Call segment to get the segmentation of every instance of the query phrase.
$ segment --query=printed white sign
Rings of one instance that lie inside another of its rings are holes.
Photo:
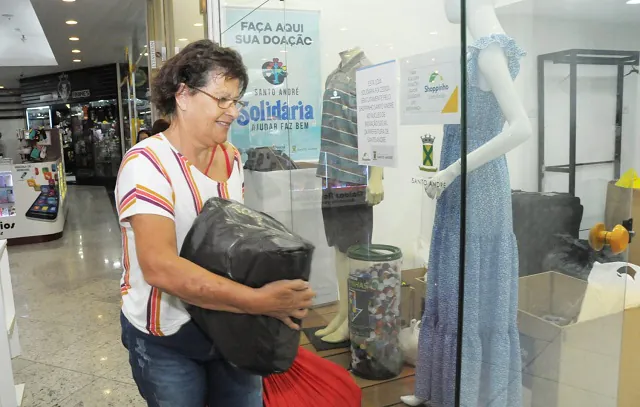
[[[359,165],[393,167],[397,166],[397,69],[395,60],[359,69],[356,73],[357,105],[358,145]]]
[[[150,41],[149,49],[151,68],[156,70],[157,66],[156,44],[155,41]]]
[[[460,86],[461,78],[460,49],[455,47],[442,49],[401,59],[401,94],[400,99],[401,125],[446,124],[460,124]]]

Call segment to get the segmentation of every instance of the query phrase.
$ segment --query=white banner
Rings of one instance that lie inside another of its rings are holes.
[[[401,92],[400,101],[401,125],[448,124],[460,124],[460,86],[461,78],[460,49],[455,47],[438,50],[401,59]]]
[[[358,142],[359,165],[386,167],[395,167],[397,163],[397,72],[395,60],[362,68],[356,71]]]

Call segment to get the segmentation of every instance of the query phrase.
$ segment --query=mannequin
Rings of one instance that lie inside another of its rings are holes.
[[[525,141],[532,133],[531,125],[513,82],[519,70],[519,60],[524,54],[505,33],[495,13],[495,0],[467,0],[468,30],[476,42],[469,49],[467,60],[469,77],[467,92],[469,99],[468,106],[467,207],[464,314],[462,338],[462,360],[460,405],[467,407],[515,407],[521,404],[521,365],[517,320],[517,301],[518,255],[512,223],[511,195],[505,154]],[[460,126],[446,126],[441,165],[442,169],[425,188],[429,196],[438,200],[429,264],[429,275],[425,313],[421,326],[415,395],[401,397],[405,405],[416,406],[428,403],[444,407],[454,407],[455,393],[458,300],[460,207],[462,199],[460,189]],[[445,9],[450,23],[461,23],[459,0],[445,0]],[[502,130],[505,119],[508,125]]]
[[[323,217],[328,244],[335,248],[335,264],[339,290],[338,313],[325,329],[317,331],[315,335],[328,343],[338,343],[349,339],[349,333],[347,316],[348,312],[347,282],[349,274],[349,265],[346,253],[348,247],[355,244],[370,243],[373,224],[373,207],[381,202],[384,196],[382,181],[384,171],[379,167],[358,166],[357,145],[357,122],[355,73],[358,68],[370,65],[364,53],[358,46],[340,53],[341,62],[338,68],[327,77],[324,96],[320,161],[317,176],[323,178]]]

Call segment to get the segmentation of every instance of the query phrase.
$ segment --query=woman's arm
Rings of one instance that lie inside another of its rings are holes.
[[[294,330],[300,327],[291,321],[290,317],[301,318],[305,317],[315,295],[306,282],[300,280],[275,282],[258,289],[254,289],[217,275],[179,256],[177,250],[174,221],[164,216],[143,214],[129,217],[135,236],[140,237],[135,239],[137,257],[145,279],[148,284],[177,297],[190,304],[207,309],[245,314],[266,315],[278,318]]]
[[[174,221],[168,218],[156,215],[136,215],[129,219],[136,237],[135,241],[137,257],[145,279],[148,284],[180,298],[186,302],[203,308],[238,313],[253,313],[258,302],[256,290],[212,273],[178,255]]]

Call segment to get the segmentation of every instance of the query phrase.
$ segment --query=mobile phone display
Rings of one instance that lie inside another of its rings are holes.
[[[32,219],[37,220],[54,221],[57,217],[59,206],[59,199],[57,191],[54,187],[43,185],[41,188],[41,192],[30,208],[26,213],[26,217]]]

